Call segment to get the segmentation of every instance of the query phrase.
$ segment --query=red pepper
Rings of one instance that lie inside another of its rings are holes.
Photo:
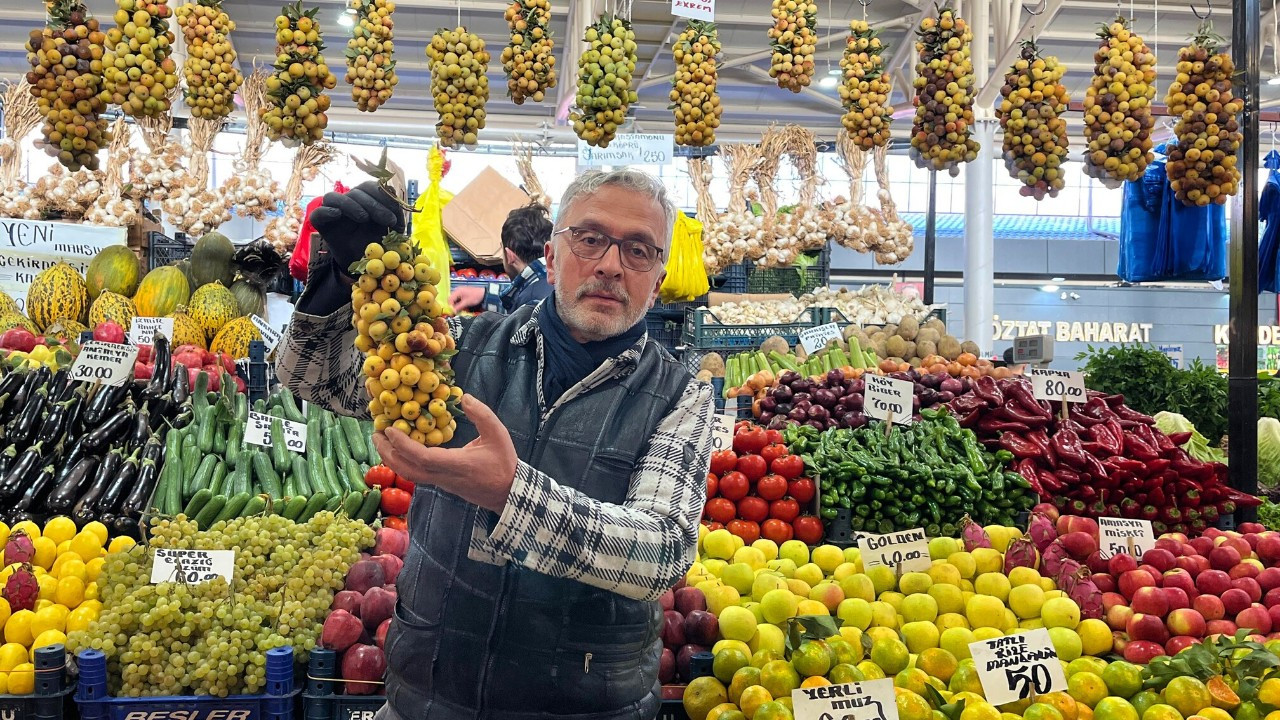
[[[1042,457],[1043,453],[1041,449],[1025,438],[1014,433],[1006,432],[999,439],[1000,447],[1012,453],[1017,459],[1021,460]]]
[[[1027,412],[1043,418],[1047,421],[1052,421],[1053,413],[1035,399],[1029,382],[1020,380],[1009,383],[1004,394]]]
[[[1084,470],[1098,479],[1106,479],[1109,475],[1107,471],[1099,459],[1092,455],[1082,453],[1084,464]]]
[[[1148,500],[1154,505],[1159,506],[1165,505],[1166,501],[1164,489],[1165,488],[1157,486],[1151,490],[1148,496]]]
[[[1084,441],[1082,444],[1083,450],[1088,454],[1104,458],[1110,455],[1108,449],[1099,443],[1091,441]]]
[[[974,409],[965,413],[957,411],[957,420],[960,426],[964,428],[971,428],[978,423],[982,414],[982,410],[978,409]]]
[[[1003,420],[997,417],[993,414],[987,414],[978,422],[977,429],[979,432],[988,434],[1003,433],[1007,434],[1014,433],[1027,433],[1030,429],[1027,425],[1019,422],[1012,422]]]
[[[1149,445],[1134,432],[1129,432],[1124,435],[1124,444],[1125,454],[1130,457],[1144,462],[1157,459],[1159,455],[1155,448]]]
[[[993,407],[998,407],[1005,404],[1005,400],[1004,395],[997,383],[996,379],[990,376],[981,376],[973,380],[971,387],[972,393]]]
[[[1070,429],[1060,429],[1051,439],[1053,449],[1059,459],[1064,463],[1075,468],[1084,468],[1086,455],[1083,450],[1079,436],[1076,432]]]
[[[1187,432],[1182,432],[1170,434],[1166,437],[1176,446],[1181,446],[1189,442],[1192,436],[1192,432],[1186,431]]]
[[[951,401],[949,405],[953,413],[958,416],[966,415],[976,410],[982,409],[986,407],[986,403],[980,398],[972,394],[966,394],[958,397]]]
[[[1040,427],[1049,423],[1051,418],[1046,418],[1039,414],[1030,412],[1015,401],[1010,400],[993,412],[997,415],[1008,421],[1021,423],[1030,427]]]
[[[1158,458],[1145,464],[1145,467],[1149,475],[1158,475],[1170,468],[1171,462],[1168,458]]]
[[[1113,430],[1110,424],[1104,422],[1093,426],[1089,430],[1090,437],[1097,443],[1105,448],[1107,455],[1116,455],[1121,453],[1123,445],[1120,435],[1113,435]]]
[[[1084,426],[1069,417],[1067,420],[1059,420],[1057,424],[1058,430],[1071,430],[1078,434],[1082,434],[1087,430]]]
[[[1159,515],[1159,509],[1150,503],[1142,507],[1141,512],[1141,518],[1151,521],[1155,520]]]
[[[1161,432],[1154,432],[1154,437],[1156,441],[1155,445],[1158,451],[1162,453],[1170,452],[1178,446],[1168,436]]]
[[[1080,484],[1081,480],[1080,474],[1068,468],[1058,468],[1054,470],[1054,475],[1064,482],[1070,485],[1076,485]]]
[[[1114,394],[1110,395],[1103,395],[1103,399],[1110,407],[1115,408],[1124,406],[1125,397],[1121,394]]]
[[[1150,416],[1141,413],[1123,404],[1113,406],[1115,412],[1121,420],[1128,420],[1138,422],[1150,426],[1155,424],[1154,419]]]

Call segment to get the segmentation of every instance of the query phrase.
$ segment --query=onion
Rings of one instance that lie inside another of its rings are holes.
[[[767,429],[774,430],[782,430],[789,426],[789,421],[787,417],[782,415],[778,415],[773,417],[768,424]]]
[[[819,430],[820,431],[825,431],[826,427],[825,423],[819,420],[810,420],[804,424],[806,424]]]
[[[844,382],[845,378],[843,371],[839,369],[833,369],[827,373],[826,379],[828,384],[833,385],[841,384]]]
[[[787,370],[780,375],[778,379],[780,384],[788,386],[801,379],[801,376],[797,373],[793,371]]]
[[[854,379],[849,388],[849,392],[861,394],[865,391],[865,381],[861,379]]]
[[[913,395],[913,411],[918,411],[921,407],[921,399],[919,395]]]
[[[945,404],[950,402],[956,398],[955,393],[944,390],[939,392],[937,402],[941,404]]]
[[[844,401],[845,406],[852,410],[859,411],[863,409],[865,396],[860,393],[851,393],[845,396]]]
[[[814,405],[809,408],[807,412],[810,419],[821,420],[829,419],[830,415],[827,409],[820,405]]]
[[[793,397],[793,390],[785,383],[779,385],[773,389],[771,395],[776,401],[785,403],[791,401]]]
[[[835,393],[828,389],[821,388],[816,390],[813,395],[814,400],[820,407],[829,408],[835,406],[839,398]]]
[[[762,411],[771,413],[775,411],[779,401],[776,398],[769,396],[760,399],[760,407]]]
[[[767,426],[770,422],[775,416],[774,413],[766,410],[762,410],[759,419],[759,423]]]
[[[806,408],[794,407],[787,415],[788,418],[796,422],[804,422],[808,417]]]
[[[942,391],[954,394],[952,395],[964,393],[967,389],[960,379],[956,378],[948,377],[940,383],[939,388]]]
[[[866,415],[861,413],[852,413],[853,416],[851,421],[846,424],[851,429],[857,429],[863,427],[868,424],[868,419]]]
[[[812,400],[812,395],[807,392],[793,394],[792,400],[793,404],[806,403],[810,403]]]

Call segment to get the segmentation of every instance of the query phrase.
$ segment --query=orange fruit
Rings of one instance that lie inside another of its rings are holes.
[[[1158,703],[1148,708],[1141,716],[1142,720],[1184,720],[1176,709],[1169,705],[1161,703]]]
[[[761,670],[760,683],[773,697],[790,697],[792,691],[800,687],[801,677],[788,661],[782,660],[769,661]]]
[[[946,649],[938,648],[928,648],[918,655],[916,665],[927,674],[944,682],[948,682],[955,673],[958,667],[958,662],[954,655]]]
[[[1236,693],[1225,681],[1221,676],[1216,676],[1209,679],[1206,685],[1211,697],[1211,702],[1214,707],[1226,710],[1232,710],[1239,706],[1240,702],[1240,698]]]
[[[860,682],[865,680],[865,676],[855,665],[849,664],[838,664],[832,668],[828,674],[829,679],[835,684],[843,684],[853,682]]]
[[[895,698],[900,720],[932,720],[933,710],[925,698],[915,692],[899,687],[895,687]]]
[[[712,709],[727,701],[727,692],[723,684],[713,676],[705,676],[692,680],[686,687],[682,699],[684,708],[691,720],[705,720]]]
[[[896,688],[903,689],[919,695],[923,695],[927,692],[924,688],[929,685],[929,676],[924,670],[917,668],[907,668],[897,674],[894,678],[894,684]]]
[[[736,705],[743,691],[748,687],[760,684],[761,673],[760,669],[753,667],[745,667],[738,670],[734,675],[728,689],[728,698],[730,702]]]
[[[790,707],[780,700],[772,700],[761,705],[757,708],[751,720],[793,720],[794,716]],[[790,698],[785,698],[785,700],[790,700]]]
[[[1128,701],[1120,697],[1109,696],[1098,703],[1093,710],[1096,720],[1139,720],[1138,712]]]
[[[822,676],[812,676],[806,678],[800,685],[801,688],[814,688],[818,687],[829,686],[833,684],[830,680]]]
[[[1057,709],[1062,716],[1064,720],[1077,720],[1077,703],[1075,699],[1066,692],[1055,692],[1043,695],[1036,698],[1036,702],[1050,705]]]
[[[1201,710],[1212,705],[1212,698],[1206,685],[1197,678],[1189,676],[1178,676],[1169,682],[1162,694],[1166,703],[1178,711],[1184,718],[1197,713]]]
[[[1042,702],[1036,702],[1029,705],[1022,714],[1024,720],[1064,720],[1062,714],[1052,705]]]

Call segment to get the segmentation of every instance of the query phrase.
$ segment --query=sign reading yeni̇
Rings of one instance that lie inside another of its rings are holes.
[[[1017,634],[972,642],[969,646],[972,657],[976,664],[984,694],[988,702],[997,706],[1048,693],[1067,690],[1067,681],[1047,629],[1039,628]]]
[[[793,715],[798,720],[899,720],[893,680],[881,679],[792,690]]]

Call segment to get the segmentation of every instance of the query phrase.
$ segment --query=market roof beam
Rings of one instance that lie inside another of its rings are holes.
[[[1048,25],[1062,8],[1065,0],[1047,0],[1042,14],[1036,15],[1028,14],[1017,31],[995,61],[994,70],[976,97],[975,106],[985,108],[991,105],[1004,82],[1004,69],[1010,66],[1019,52],[1022,41],[1033,36],[1037,27],[1042,28]]]
[[[824,105],[838,110],[843,111],[843,104],[836,98],[826,94],[812,87],[801,87],[800,93],[811,99],[816,101]],[[745,69],[751,74],[769,81],[770,82],[776,82],[767,71],[752,64]]]

